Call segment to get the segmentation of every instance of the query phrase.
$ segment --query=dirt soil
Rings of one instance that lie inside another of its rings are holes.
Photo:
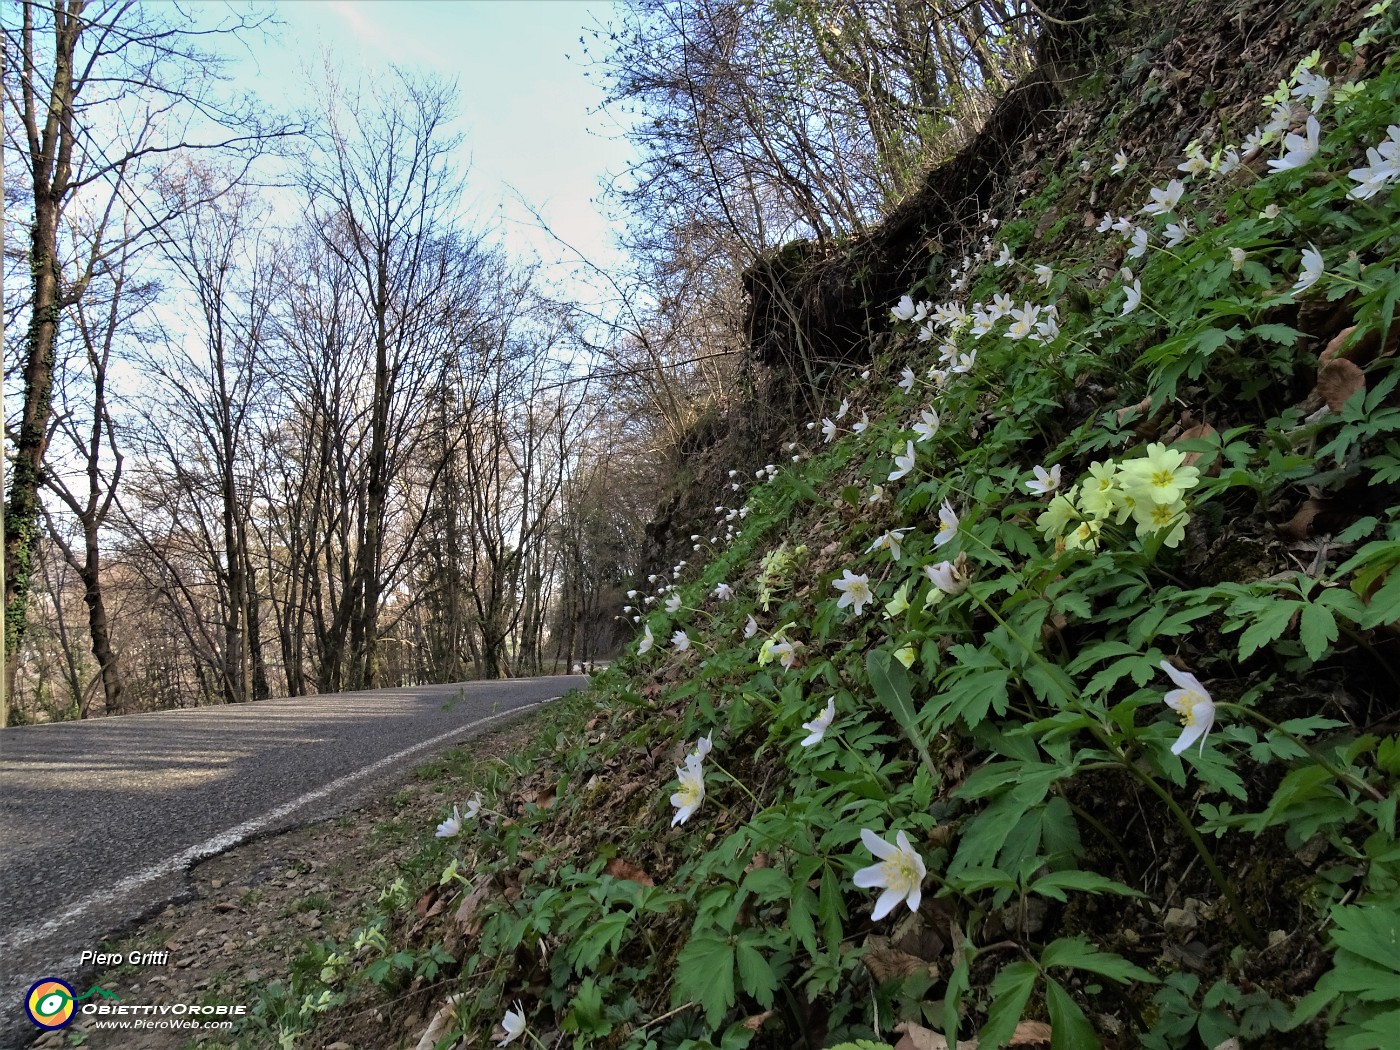
[[[165,965],[141,967],[126,965],[102,972],[95,983],[127,1004],[217,1003],[253,1007],[263,987],[286,977],[305,940],[347,936],[359,921],[362,902],[372,902],[395,877],[399,859],[418,849],[444,807],[460,800],[454,779],[420,774],[416,769],[386,783],[378,800],[331,819],[253,841],[196,865],[190,872],[193,895],[121,937],[99,946],[105,952],[169,952]],[[32,1047],[84,1046],[101,1050],[180,1050],[192,1046],[222,1046],[227,1033],[96,1029],[91,1018],[81,1018],[64,1031],[40,1035]],[[539,728],[540,712],[473,740],[467,743],[474,763],[504,757],[522,748]],[[324,1050],[358,1050],[343,1040],[326,1046]]]

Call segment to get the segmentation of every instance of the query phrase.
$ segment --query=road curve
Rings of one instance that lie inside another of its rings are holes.
[[[190,865],[258,836],[335,814],[369,793],[389,775],[588,682],[580,675],[346,693],[126,716],[92,721],[0,729],[0,1045],[9,1045],[24,993],[34,981],[47,976],[77,976],[79,952],[96,948],[99,939],[161,909],[184,892]]]

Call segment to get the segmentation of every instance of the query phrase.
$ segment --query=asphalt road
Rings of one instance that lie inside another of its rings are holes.
[[[0,1046],[12,1046],[37,1032],[23,1017],[21,1001],[33,982],[49,976],[77,979],[79,952],[99,948],[98,940],[163,909],[186,892],[190,865],[255,837],[336,814],[366,797],[395,773],[587,682],[578,675],[324,695],[0,730]]]

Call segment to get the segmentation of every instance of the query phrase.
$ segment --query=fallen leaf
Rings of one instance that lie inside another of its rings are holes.
[[[1052,1038],[1052,1027],[1044,1022],[1033,1020],[1019,1022],[1008,1045],[1013,1047],[1020,1046],[1034,1046],[1051,1043]]]
[[[415,914],[420,918],[426,917],[429,913],[429,909],[436,900],[438,896],[438,889],[435,887],[430,889],[420,898],[415,907]]]
[[[486,878],[463,899],[454,916],[454,922],[461,931],[469,936],[475,936],[481,930],[481,923],[475,919],[476,912],[492,891],[493,880]]]
[[[937,1032],[923,1027],[913,1022],[903,1022],[895,1026],[894,1030],[903,1034],[899,1042],[895,1044],[895,1050],[950,1050],[949,1044],[944,1036]],[[959,1040],[956,1045],[956,1050],[978,1050],[978,1040]]]
[[[461,993],[449,996],[444,1006],[437,1011],[417,1044],[416,1050],[432,1050],[447,1034],[455,1015],[456,1004],[464,997]]]
[[[610,859],[603,870],[604,874],[623,880],[632,881],[648,887],[654,886],[655,882],[644,870],[621,859],[615,857]]]
[[[877,946],[867,950],[861,957],[863,963],[878,983],[894,978],[901,979],[922,971],[927,972],[930,977],[937,978],[938,970],[937,966],[917,956],[891,947]]]
[[[1278,526],[1279,532],[1295,540],[1303,540],[1311,534],[1313,522],[1317,515],[1326,508],[1326,504],[1321,500],[1313,499],[1307,499],[1289,521]]]
[[[1192,427],[1181,433],[1177,439],[1182,441],[1215,436],[1217,431],[1208,424],[1201,424]],[[1194,466],[1204,454],[1200,452],[1187,452],[1184,457],[1183,466]],[[1218,476],[1220,469],[1220,461],[1216,458],[1206,473],[1210,476]]]
[[[1325,363],[1319,369],[1316,391],[1333,412],[1339,412],[1344,404],[1351,395],[1366,388],[1365,376],[1360,367],[1345,358],[1336,358]]]
[[[760,1014],[751,1016],[745,1019],[742,1023],[744,1026],[752,1031],[757,1032],[767,1020],[774,1016],[775,1011],[771,1009]]]

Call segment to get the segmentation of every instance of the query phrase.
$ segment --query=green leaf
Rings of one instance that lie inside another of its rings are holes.
[[[1338,629],[1332,612],[1320,604],[1312,603],[1303,606],[1300,619],[1300,636],[1309,658],[1315,662],[1321,659],[1338,637]]]
[[[735,949],[729,938],[713,932],[705,932],[692,937],[677,957],[673,986],[673,1005],[678,1006],[687,1002],[699,1002],[704,1010],[710,1028],[717,1028],[728,1010],[736,1001],[734,981]]]
[[[887,651],[877,649],[870,652],[866,660],[867,671],[876,697],[894,717],[910,737],[915,746],[921,750],[925,748],[924,737],[918,723],[912,700],[912,694],[907,669]]]
[[[1253,622],[1242,635],[1239,644],[1239,660],[1246,660],[1262,647],[1274,641],[1284,633],[1294,612],[1302,603],[1294,600],[1272,599],[1258,607]]]
[[[991,986],[990,991],[993,1000],[988,1009],[989,1020],[979,1032],[979,1044],[989,1048],[1002,1046],[1009,1042],[1024,1012],[1026,1004],[1039,976],[1039,971],[1031,962],[1017,961],[1008,964],[1001,969]]]
[[[1041,964],[1044,968],[1065,967],[1089,971],[1119,982],[1125,982],[1134,980],[1149,983],[1158,983],[1157,978],[1147,971],[1129,962],[1116,954],[1100,951],[1082,937],[1057,939],[1045,948],[1040,957]]]
[[[1100,893],[1110,893],[1123,896],[1140,897],[1144,896],[1141,892],[1114,880],[1091,871],[1068,870],[1053,873],[1039,879],[1029,887],[1029,891],[1061,901],[1067,900],[1064,890]]]
[[[766,1009],[773,1005],[775,991],[778,986],[778,981],[770,964],[745,936],[741,937],[736,949],[736,956],[741,988]]]
[[[1335,925],[1330,934],[1332,941],[1340,947],[1391,970],[1400,976],[1400,910],[1376,905],[1360,905],[1336,909],[1333,914]],[[1400,1000],[1400,991],[1394,997]]]
[[[1102,1046],[1088,1019],[1066,989],[1053,979],[1047,979],[1046,998],[1052,1035],[1051,1050],[1097,1050]]]

